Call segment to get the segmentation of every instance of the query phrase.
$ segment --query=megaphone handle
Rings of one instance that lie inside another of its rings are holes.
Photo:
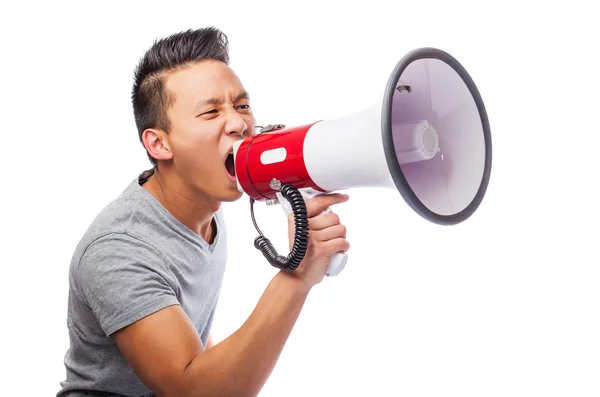
[[[326,276],[331,277],[339,275],[345,267],[349,256],[343,252],[338,252],[333,254],[330,258],[326,272]],[[277,192],[277,196],[286,216],[289,216],[292,212],[291,206],[285,197],[282,196],[281,193]],[[310,188],[304,188],[302,189],[298,189],[302,195],[305,201],[323,193]],[[333,211],[329,208],[327,208],[321,213],[330,213]]]

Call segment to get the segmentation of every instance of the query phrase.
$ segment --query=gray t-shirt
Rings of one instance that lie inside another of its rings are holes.
[[[67,322],[70,339],[70,347],[65,356],[66,376],[56,397],[93,396],[141,396],[152,395],[131,370],[111,336],[116,331],[163,308],[173,305],[180,305],[190,318],[205,346],[209,334],[222,283],[226,259],[226,232],[221,209],[215,214],[217,233],[212,244],[208,244],[204,239],[173,217],[136,179],[112,202],[99,213],[77,246],[70,266],[69,277],[68,317]]]

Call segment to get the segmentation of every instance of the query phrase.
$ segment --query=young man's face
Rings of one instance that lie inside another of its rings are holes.
[[[231,153],[233,143],[252,134],[255,126],[255,120],[249,105],[249,100],[243,86],[238,78],[228,66],[219,61],[207,60],[170,74],[166,80],[166,88],[174,98],[174,102],[167,112],[170,123],[168,138],[172,155],[173,169],[185,182],[195,192],[221,202],[237,200],[242,195],[237,189],[235,177],[231,175],[233,166]]]

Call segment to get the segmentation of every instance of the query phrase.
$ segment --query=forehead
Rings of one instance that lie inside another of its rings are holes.
[[[216,98],[224,100],[232,99],[245,90],[240,80],[230,67],[220,61],[212,60],[205,60],[196,63],[188,67],[177,70],[169,74],[166,79],[166,88],[174,96],[175,102],[196,102],[204,98]]]

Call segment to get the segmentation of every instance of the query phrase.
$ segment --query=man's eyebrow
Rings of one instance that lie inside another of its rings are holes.
[[[212,97],[204,99],[198,101],[196,105],[199,107],[207,105],[218,105],[223,103],[223,100],[215,97]],[[243,91],[234,98],[234,102],[236,102],[243,99],[249,99],[249,94],[247,91]]]
[[[197,106],[209,105],[217,105],[222,103],[223,101],[220,99],[213,97],[209,98],[207,98],[200,100],[197,102]]]
[[[234,100],[234,102],[236,102],[242,99],[250,99],[250,96],[248,92],[246,91],[244,91],[239,94],[238,94]]]

